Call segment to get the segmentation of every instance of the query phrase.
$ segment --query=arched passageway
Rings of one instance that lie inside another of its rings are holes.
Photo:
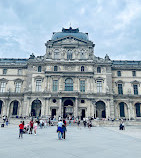
[[[128,117],[128,111],[127,104],[123,102],[120,102],[119,105],[119,116],[122,117]]]
[[[31,116],[33,116],[37,117],[41,116],[41,101],[37,99],[33,101],[31,107]]]
[[[73,111],[74,113],[73,106],[73,101],[69,99],[64,102],[63,115],[64,119],[65,118],[69,116],[73,116]]]
[[[96,117],[101,118],[106,118],[106,107],[104,102],[103,101],[100,101],[96,102]]]
[[[141,103],[136,103],[135,105],[136,113],[136,117],[141,117]]]
[[[19,102],[16,100],[12,101],[10,104],[9,113],[10,117],[11,115],[14,116],[18,115],[19,113]]]
[[[0,100],[0,116],[2,114],[3,102],[4,101]]]

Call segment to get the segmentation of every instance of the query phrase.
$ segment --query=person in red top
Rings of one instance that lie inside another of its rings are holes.
[[[33,128],[33,123],[34,125],[33,118],[30,122],[30,129],[29,134],[32,134]]]
[[[21,137],[22,138],[24,126],[23,122],[21,120],[21,123],[19,125],[19,139]]]

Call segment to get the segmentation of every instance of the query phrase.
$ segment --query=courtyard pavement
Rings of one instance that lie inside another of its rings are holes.
[[[93,127],[90,129],[81,127],[81,128],[70,126],[67,127],[66,140],[58,140],[57,138],[56,127],[49,127],[41,129],[37,128],[37,136],[33,135],[25,134],[23,136],[23,140],[18,138],[18,126],[8,126],[10,127],[0,128],[0,158],[60,158],[117,158],[121,158],[119,157],[128,158],[141,158],[141,127],[127,127],[125,131],[119,131],[117,127]]]

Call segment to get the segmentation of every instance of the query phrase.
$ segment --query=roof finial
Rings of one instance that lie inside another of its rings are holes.
[[[70,23],[70,25],[69,29],[72,29],[71,25],[71,21]]]

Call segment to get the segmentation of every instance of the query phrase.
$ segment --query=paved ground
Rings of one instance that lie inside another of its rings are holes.
[[[102,158],[118,158],[122,157],[127,158],[141,158],[141,127],[129,127],[124,131],[118,131],[118,128],[112,127],[107,128],[101,127],[94,127],[90,130],[87,128],[67,127],[67,136],[66,140],[58,140],[57,138],[56,127],[49,127],[46,129],[37,129],[37,136],[33,135],[25,134],[23,139],[18,139],[18,128],[15,126],[10,126],[12,127],[0,128],[0,158],[34,158],[59,158],[57,157],[66,158],[91,158],[95,157]],[[130,131],[131,128],[131,133]]]

